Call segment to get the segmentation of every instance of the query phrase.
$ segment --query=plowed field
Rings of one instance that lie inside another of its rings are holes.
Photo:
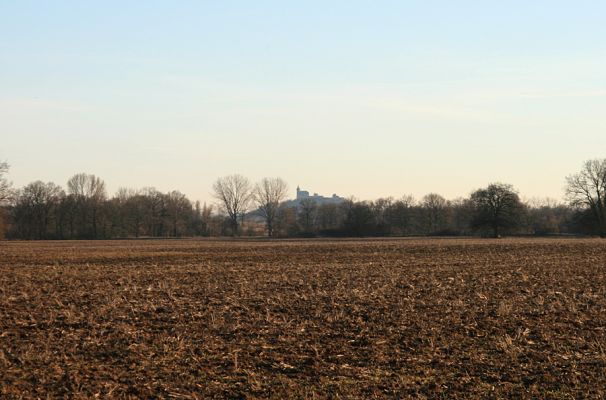
[[[277,398],[566,398],[601,398],[606,396],[606,241],[595,239],[429,239],[397,240],[206,241],[0,242],[0,398]]]

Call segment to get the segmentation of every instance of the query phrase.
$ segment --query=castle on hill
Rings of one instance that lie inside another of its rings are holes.
[[[330,204],[337,204],[341,203],[345,201],[345,199],[335,194],[330,197],[326,197],[315,193],[311,196],[309,191],[303,190],[298,186],[296,190],[296,198],[287,202],[289,206],[298,206],[302,201],[307,200],[315,201],[317,205]]]

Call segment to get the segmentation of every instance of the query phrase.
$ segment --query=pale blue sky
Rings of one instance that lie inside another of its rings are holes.
[[[298,184],[307,189],[329,195],[333,193],[365,199],[412,193],[418,197],[432,191],[453,199],[496,180],[513,184],[526,197],[562,197],[565,176],[578,171],[586,158],[606,157],[606,3],[599,1],[243,1],[18,1],[0,1],[0,158],[12,164],[10,177],[18,187],[37,179],[63,184],[76,172],[93,173],[105,179],[111,192],[122,186],[135,187],[154,186],[163,191],[179,189],[193,199],[210,200],[211,186],[216,177],[238,172],[256,180],[266,176],[281,176],[294,189]]]

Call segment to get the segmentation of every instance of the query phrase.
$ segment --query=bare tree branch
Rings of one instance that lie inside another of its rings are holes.
[[[214,193],[214,197],[218,200],[219,206],[229,217],[232,228],[232,236],[238,233],[239,224],[238,219],[247,211],[252,199],[252,190],[250,182],[246,177],[236,174],[218,178],[213,187]]]
[[[580,208],[588,208],[591,212],[598,226],[599,232],[602,237],[606,236],[606,159],[593,159],[585,162],[582,170],[578,173],[567,177],[566,197],[572,206]]]
[[[265,219],[268,232],[268,236],[272,237],[274,232],[274,224],[279,210],[280,204],[286,197],[288,189],[288,184],[280,178],[264,178],[261,182],[257,183],[253,192],[254,200],[262,217]]]
[[[11,197],[12,192],[11,189],[11,184],[5,176],[8,172],[10,167],[7,162],[0,162],[0,205],[8,201]]]

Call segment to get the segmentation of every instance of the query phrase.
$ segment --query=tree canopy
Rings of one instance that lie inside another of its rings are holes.
[[[491,229],[494,237],[499,237],[503,229],[514,227],[519,221],[519,216],[523,207],[517,193],[511,184],[493,183],[482,189],[477,190],[471,194],[471,198],[474,208],[474,215],[472,221],[472,225],[476,227],[487,227]]]
[[[601,237],[606,237],[606,159],[593,159],[585,162],[581,171],[566,178],[567,181],[566,194],[569,201],[572,206],[581,208],[585,207],[589,209],[592,215],[597,230]]]

